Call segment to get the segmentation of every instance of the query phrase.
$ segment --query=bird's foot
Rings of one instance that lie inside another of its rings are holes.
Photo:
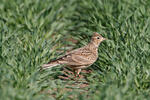
[[[74,80],[77,80],[85,78],[84,77],[84,76],[79,74],[75,74],[75,76]]]

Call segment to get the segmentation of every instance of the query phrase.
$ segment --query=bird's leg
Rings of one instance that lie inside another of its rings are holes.
[[[78,69],[77,68],[75,77],[79,76],[80,78],[80,75],[81,69]]]

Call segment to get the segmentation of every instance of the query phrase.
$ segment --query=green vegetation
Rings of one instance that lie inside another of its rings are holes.
[[[0,0],[0,100],[52,100],[69,100],[74,99],[83,100],[87,99],[92,100],[150,100],[150,0]],[[68,45],[75,48],[80,47],[88,43],[93,32],[99,32],[109,40],[102,42],[99,48],[99,59],[89,68],[93,72],[88,74],[81,73],[85,78],[80,80],[77,82],[73,80],[62,80],[57,77],[62,74],[62,67],[58,66],[51,69],[39,72],[39,69],[42,64],[47,63],[50,59],[54,59],[62,55],[65,51],[69,49]],[[89,85],[84,88],[80,88],[76,85],[74,86],[71,84],[77,84],[82,85],[85,81]],[[76,44],[66,40],[69,38],[75,39],[80,42]]]

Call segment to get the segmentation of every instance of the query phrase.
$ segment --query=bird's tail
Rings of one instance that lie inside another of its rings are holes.
[[[41,67],[41,71],[42,70],[54,67],[58,65],[60,65],[57,60],[53,60],[55,61],[51,61],[47,64],[45,64]]]

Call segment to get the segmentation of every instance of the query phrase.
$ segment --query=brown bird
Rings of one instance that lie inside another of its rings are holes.
[[[81,71],[81,69],[86,68],[91,65],[97,60],[98,56],[98,48],[100,43],[104,40],[106,39],[104,38],[99,34],[95,32],[94,33],[91,39],[91,42],[85,46],[74,50],[69,52],[63,56],[55,60],[51,61],[47,64],[44,64],[42,67],[42,69],[52,68],[53,67],[61,64],[65,64],[69,67],[75,70],[76,74],[76,75],[80,75],[79,74]]]

